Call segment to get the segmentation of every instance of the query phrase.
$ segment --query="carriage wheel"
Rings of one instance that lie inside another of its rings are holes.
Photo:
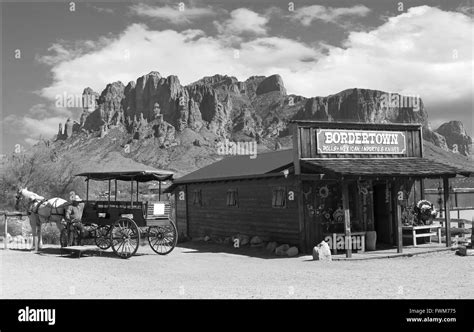
[[[111,243],[114,253],[118,256],[122,258],[129,258],[135,254],[139,246],[140,240],[140,235],[139,230],[135,222],[128,218],[121,218],[112,225],[112,228],[110,234]]]
[[[112,244],[109,233],[110,227],[109,225],[101,225],[103,226],[99,226],[96,230],[95,244],[101,249],[105,250],[111,247]]]
[[[169,225],[163,226],[155,226],[149,227],[148,232],[148,241],[150,246],[157,254],[164,255],[168,254],[175,248],[177,241],[177,231],[176,227],[172,221],[169,221]]]

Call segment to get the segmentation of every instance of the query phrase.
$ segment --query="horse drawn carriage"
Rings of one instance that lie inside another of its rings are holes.
[[[177,230],[175,224],[170,218],[171,207],[169,201],[161,201],[161,182],[172,179],[173,173],[166,171],[132,171],[128,172],[91,172],[76,174],[86,178],[86,195],[81,222],[86,230],[87,237],[94,240],[96,245],[103,250],[112,247],[113,253],[122,258],[129,258],[137,252],[142,237],[147,238],[149,245],[157,254],[166,255],[173,250],[177,242]],[[139,183],[159,180],[159,200],[154,202],[144,202],[139,200]],[[90,180],[99,181],[108,181],[108,200],[89,200],[89,184]],[[130,200],[124,201],[117,200],[117,181],[124,181],[129,182],[131,187]],[[61,246],[66,247],[70,245],[74,231],[73,227],[65,227],[61,233]],[[111,186],[113,180],[115,191],[114,200],[111,199]],[[136,183],[136,197],[134,200],[134,183]]]

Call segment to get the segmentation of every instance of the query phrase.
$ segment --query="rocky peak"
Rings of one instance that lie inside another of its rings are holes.
[[[469,155],[472,151],[472,147],[473,141],[471,137],[467,133],[461,121],[451,121],[441,125],[436,131],[439,134],[445,137],[448,147],[455,152],[458,152],[464,155]]]
[[[279,91],[282,95],[286,95],[286,90],[284,86],[283,81],[280,75],[273,75],[264,79],[258,86],[256,92],[257,95],[259,95],[274,91]]]

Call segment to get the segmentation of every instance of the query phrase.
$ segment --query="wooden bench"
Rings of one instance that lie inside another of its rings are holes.
[[[407,235],[403,234],[404,239],[405,238],[412,238],[413,242],[413,246],[417,247],[417,240],[415,239],[422,237],[429,237],[430,244],[431,242],[431,236],[437,235],[438,237],[438,243],[441,244],[441,225],[426,225],[424,226],[402,226],[402,230],[411,232],[411,234]],[[419,230],[429,230],[428,232],[424,233],[418,233]],[[432,233],[432,230],[436,230],[434,231]]]

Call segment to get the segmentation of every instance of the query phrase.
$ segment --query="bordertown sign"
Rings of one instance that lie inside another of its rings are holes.
[[[353,130],[325,129],[318,129],[316,138],[317,142],[317,150],[319,154],[404,154],[406,151],[406,140],[405,133],[397,131]]]

